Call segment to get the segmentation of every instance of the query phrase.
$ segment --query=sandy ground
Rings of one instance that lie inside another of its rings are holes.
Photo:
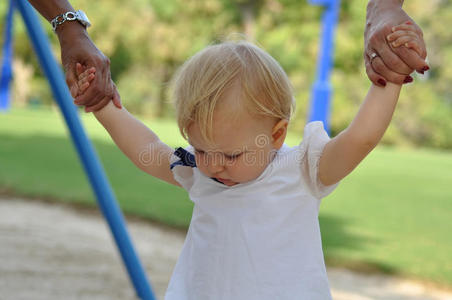
[[[31,299],[35,300],[72,299],[108,300],[119,299],[136,299],[132,288],[107,227],[99,213],[88,210],[80,210],[66,205],[29,200],[2,198],[0,202],[0,300],[14,300]],[[368,300],[372,299],[399,300],[409,299],[418,300],[452,300],[452,293],[403,279],[381,275],[364,275],[341,269],[327,268],[334,300]],[[128,220],[129,231],[147,271],[158,300],[163,298],[167,285],[184,240],[184,233],[137,220]]]

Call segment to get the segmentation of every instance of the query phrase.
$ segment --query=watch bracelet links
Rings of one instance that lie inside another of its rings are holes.
[[[78,14],[77,10],[76,12],[69,11],[62,14],[58,15],[53,19],[52,19],[51,23],[53,31],[55,32],[58,25],[60,25],[67,21],[72,21],[77,20]],[[82,25],[86,28],[87,27],[80,22],[78,22]]]

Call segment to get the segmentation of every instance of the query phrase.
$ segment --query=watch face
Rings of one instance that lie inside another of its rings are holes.
[[[79,10],[77,11],[80,18],[79,17],[79,21],[87,27],[89,27],[91,24],[87,16],[82,10]]]

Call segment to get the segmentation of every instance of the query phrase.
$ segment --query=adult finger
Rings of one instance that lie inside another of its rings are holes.
[[[114,89],[113,102],[115,106],[121,109],[122,107],[120,96],[120,95],[117,89],[116,85],[114,85]]]
[[[372,62],[370,65],[376,73],[383,77],[385,81],[388,81],[397,84],[402,84],[406,77],[406,75],[410,74],[413,70],[408,67],[398,56],[394,54],[388,46],[385,44],[378,49],[372,50],[368,53],[376,52],[378,56],[372,60]],[[398,70],[396,72],[392,70]],[[402,71],[404,73],[398,73]],[[373,62],[377,61],[377,63]]]
[[[366,55],[365,56],[365,64],[366,72],[370,80],[376,85],[382,87],[386,86],[386,80],[376,73],[372,67],[370,62],[370,58]]]
[[[406,47],[399,47],[395,48],[392,48],[395,54],[407,65],[412,69],[416,70],[421,73],[428,70],[429,68],[428,64],[425,61],[417,52],[413,50]]]
[[[387,67],[383,61],[380,57],[375,57],[371,62],[371,64],[374,70],[378,73],[385,69]],[[401,84],[408,83],[413,81],[413,79],[411,76],[407,75],[399,75],[403,78],[400,83],[399,81],[398,83],[399,78],[397,78],[397,81],[390,81],[397,84]]]
[[[84,103],[87,103],[83,106],[88,107],[89,107],[94,105],[98,103],[104,99],[105,97],[103,93],[104,92],[98,92],[94,97],[89,99]],[[89,90],[91,90],[90,88]]]
[[[101,74],[100,74],[96,72],[95,74],[95,78],[92,82],[89,89],[83,94],[76,97],[76,103],[80,105],[89,106],[100,101],[105,97],[107,97],[111,99],[113,94],[112,92],[105,88]]]
[[[78,92],[77,79],[75,73],[75,69],[73,65],[72,64],[67,66],[66,77],[66,83],[70,90],[71,95],[74,99],[76,97]]]
[[[109,103],[111,99],[106,97],[103,99],[98,103],[94,105],[85,107],[85,111],[88,112],[95,112],[101,109]]]

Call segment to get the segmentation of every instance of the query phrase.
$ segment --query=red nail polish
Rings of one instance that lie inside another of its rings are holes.
[[[423,66],[425,67],[421,70],[423,71],[424,71],[424,72],[429,70],[430,69],[429,66]]]
[[[380,85],[385,86],[386,86],[386,81],[382,79],[379,79],[378,82]]]
[[[411,76],[407,76],[404,81],[404,83],[408,83],[413,82],[413,78]]]

